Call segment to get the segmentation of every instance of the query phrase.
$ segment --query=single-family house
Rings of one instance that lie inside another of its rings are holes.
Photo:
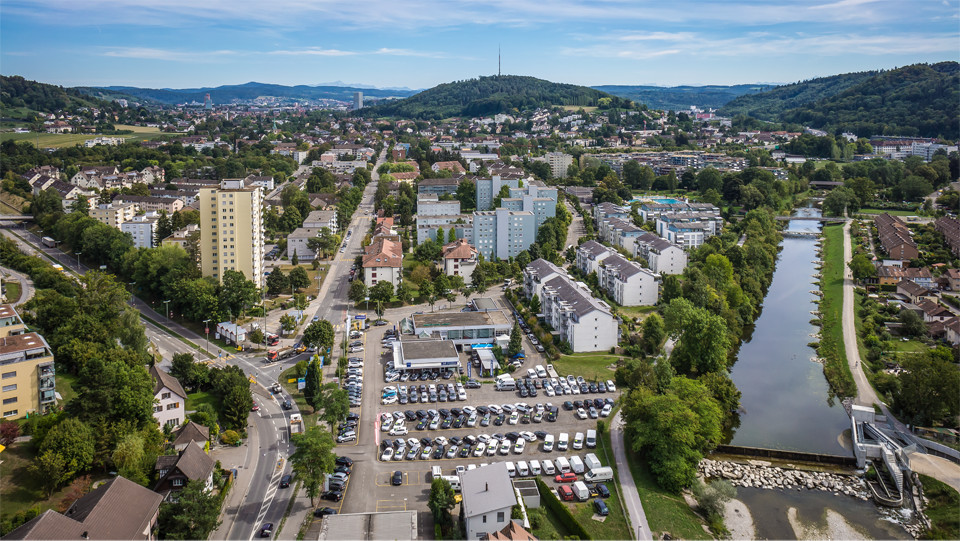
[[[177,379],[154,365],[149,368],[150,374],[154,381],[154,416],[161,428],[168,425],[175,428],[183,424],[185,417],[185,411],[186,393]]]

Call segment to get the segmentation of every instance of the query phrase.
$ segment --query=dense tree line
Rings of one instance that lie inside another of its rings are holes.
[[[31,81],[19,76],[0,76],[0,104],[5,110],[24,107],[43,113],[54,113],[62,111],[82,113],[81,108],[96,108],[111,111],[122,109],[118,104],[87,96],[75,89]]]

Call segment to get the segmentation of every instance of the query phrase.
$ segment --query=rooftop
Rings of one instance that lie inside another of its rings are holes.
[[[463,500],[464,516],[468,518],[481,515],[492,511],[510,507],[517,503],[516,496],[505,463],[497,462],[484,467],[466,471],[461,474],[461,489]]]
[[[446,312],[434,312],[412,315],[416,329],[438,327],[474,327],[497,326],[510,326],[510,320],[499,310],[480,312],[462,312],[458,311]]]
[[[453,341],[449,340],[404,340],[399,343],[402,353],[404,359],[412,360],[433,359],[445,357],[457,359],[458,355],[456,347]]]
[[[43,338],[36,333],[31,332],[19,335],[0,338],[0,355],[35,350],[49,349],[47,344]]]
[[[318,541],[353,539],[368,539],[377,540],[381,539],[402,540],[418,540],[417,517],[417,510],[397,511],[341,514],[324,516]]]

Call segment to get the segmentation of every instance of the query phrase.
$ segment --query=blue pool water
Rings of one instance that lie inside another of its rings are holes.
[[[644,201],[642,200],[647,200],[652,201],[656,203],[663,204],[676,204],[682,202],[676,199],[670,198],[636,198],[632,200],[631,199],[630,203]]]

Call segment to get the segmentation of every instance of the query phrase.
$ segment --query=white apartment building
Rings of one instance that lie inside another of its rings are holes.
[[[648,306],[655,305],[659,300],[659,276],[635,262],[627,260],[617,253],[613,253],[608,257],[604,258],[600,264],[598,272],[599,285],[614,301],[622,306]]]
[[[402,278],[402,246],[399,240],[382,236],[374,238],[373,243],[365,248],[365,253],[362,258],[363,264],[365,285],[369,288],[384,280],[391,282],[395,288],[399,285]]]
[[[107,204],[100,204],[89,210],[89,216],[109,226],[119,229],[121,224],[132,219],[136,213],[136,205],[133,203],[122,204],[111,203]]]
[[[295,253],[300,262],[307,261],[311,261],[316,258],[316,253],[308,247],[309,239],[318,237],[321,231],[320,229],[314,228],[301,227],[290,233],[287,238],[287,253],[291,259]]]
[[[678,245],[651,233],[647,233],[634,240],[634,257],[646,260],[650,269],[657,274],[682,274],[688,263],[687,253]]]
[[[465,284],[470,285],[472,282],[472,275],[477,265],[479,252],[475,247],[471,246],[464,237],[444,246],[442,256],[444,273],[448,276],[461,276],[464,280]]]
[[[154,245],[156,227],[159,217],[155,211],[144,215],[135,216],[130,220],[120,224],[120,230],[131,235],[135,248],[152,248]]]

